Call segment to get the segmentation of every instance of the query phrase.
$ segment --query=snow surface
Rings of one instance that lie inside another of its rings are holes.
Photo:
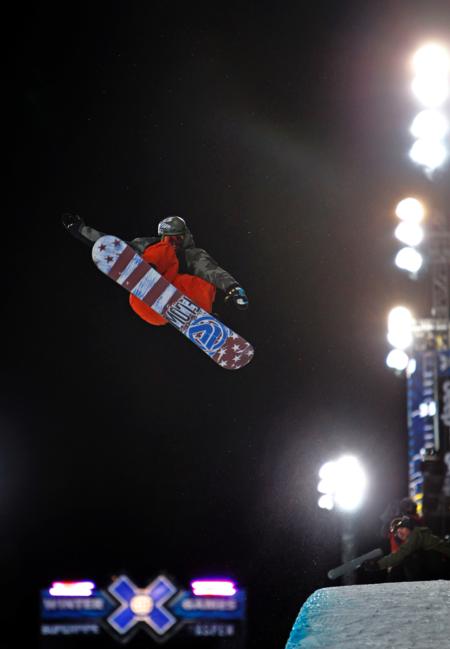
[[[402,582],[334,587],[320,589],[310,596],[302,607],[293,627],[285,649],[393,649],[450,649],[450,581]]]

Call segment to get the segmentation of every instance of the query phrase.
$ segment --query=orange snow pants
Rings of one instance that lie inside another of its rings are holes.
[[[179,274],[179,263],[173,246],[167,241],[162,241],[148,247],[142,255],[143,259],[156,268],[156,270],[183,293],[208,312],[211,312],[213,303],[215,298],[216,289],[212,284],[201,278],[188,274]],[[167,320],[160,315],[141,300],[130,293],[129,300],[131,308],[144,320],[150,324],[158,326],[167,324]]]

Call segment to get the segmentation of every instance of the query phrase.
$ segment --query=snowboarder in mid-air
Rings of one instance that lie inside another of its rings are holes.
[[[178,216],[171,216],[164,219],[158,224],[158,237],[140,237],[128,242],[145,261],[152,266],[167,280],[209,313],[211,313],[217,288],[225,292],[225,303],[230,301],[239,309],[246,309],[249,301],[244,290],[234,278],[225,270],[203,249],[196,247],[193,237],[184,220]],[[72,214],[64,214],[62,218],[63,225],[72,235],[89,245],[93,245],[103,234],[85,223],[80,216]],[[153,325],[164,325],[168,321],[134,295],[130,294],[129,299],[131,307],[142,319]]]

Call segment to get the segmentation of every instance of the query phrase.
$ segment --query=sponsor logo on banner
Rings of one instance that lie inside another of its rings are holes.
[[[83,597],[72,595],[55,596],[51,594],[51,589],[41,591],[41,636],[100,635],[106,631],[119,642],[127,642],[140,630],[146,631],[156,642],[163,642],[180,633],[197,636],[237,637],[243,633],[243,624],[245,620],[245,591],[237,590],[232,596],[197,596],[191,592],[180,589],[166,575],[159,575],[145,587],[139,587],[124,574],[114,579],[106,590],[93,589],[91,594]]]
[[[139,623],[147,625],[158,636],[163,636],[175,625],[177,620],[167,609],[165,605],[179,590],[164,576],[159,576],[144,589],[137,588],[133,582],[126,576],[120,576],[107,590],[116,598],[121,606],[106,619],[119,635],[124,635]]]

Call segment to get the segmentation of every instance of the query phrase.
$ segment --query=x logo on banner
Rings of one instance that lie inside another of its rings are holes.
[[[160,636],[164,635],[178,620],[163,606],[178,590],[165,576],[159,576],[144,589],[137,588],[130,579],[123,575],[115,580],[108,590],[120,603],[120,607],[108,617],[107,621],[120,635],[124,635],[139,622],[145,623],[156,633]]]

